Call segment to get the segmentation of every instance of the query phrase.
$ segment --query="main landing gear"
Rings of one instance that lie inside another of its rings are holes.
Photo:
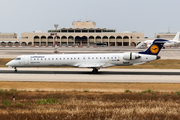
[[[17,72],[16,66],[15,68],[14,66],[15,72]]]
[[[97,68],[93,68],[92,73],[97,74],[98,73],[98,69]]]

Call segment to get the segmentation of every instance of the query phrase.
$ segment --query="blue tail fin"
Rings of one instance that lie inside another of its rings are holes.
[[[168,40],[160,39],[155,39],[152,44],[147,50],[143,52],[139,52],[139,54],[143,54],[154,55],[158,55],[158,54],[163,46],[165,42],[168,42]]]

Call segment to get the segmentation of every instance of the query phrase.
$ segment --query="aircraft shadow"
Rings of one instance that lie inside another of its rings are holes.
[[[84,74],[88,75],[89,74],[94,74],[90,71],[92,70],[88,71],[34,71],[28,70],[24,71],[18,70],[17,73],[14,72],[14,70],[0,70],[0,74],[67,74],[67,75],[70,74]],[[100,71],[96,74],[93,75],[180,75],[180,72],[136,72],[122,71],[124,72],[120,71]]]

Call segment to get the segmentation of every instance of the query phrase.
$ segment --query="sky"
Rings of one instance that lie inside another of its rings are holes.
[[[54,29],[54,24],[59,24],[59,28],[68,28],[72,27],[72,21],[92,21],[96,22],[96,27],[111,29],[116,29],[117,32],[122,32],[127,31],[131,32],[133,31],[142,32],[146,35],[144,37],[155,38],[155,33],[167,32],[169,31],[175,33],[180,31],[180,0],[0,0],[0,33],[17,33],[19,38],[21,33],[26,32],[41,31],[46,32],[50,29]]]

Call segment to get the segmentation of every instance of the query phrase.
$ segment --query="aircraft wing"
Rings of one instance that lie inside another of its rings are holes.
[[[114,66],[109,63],[113,60],[109,60],[109,61],[101,65],[99,64],[81,64],[77,66],[80,68],[101,68],[105,67]]]
[[[82,64],[77,66],[80,68],[100,68],[101,65],[97,64]]]

